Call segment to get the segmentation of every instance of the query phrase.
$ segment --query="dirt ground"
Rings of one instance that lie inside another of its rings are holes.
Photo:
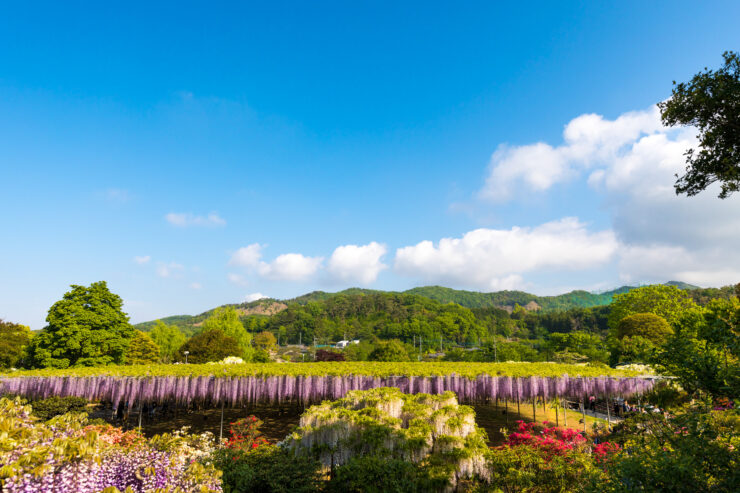
[[[281,405],[260,405],[239,409],[224,408],[223,437],[229,437],[229,423],[253,414],[264,422],[261,429],[265,437],[274,443],[283,440],[298,424],[303,408],[290,405]],[[173,431],[189,425],[191,432],[201,433],[209,431],[219,438],[221,423],[221,408],[213,409],[185,409],[169,410],[165,415],[156,415],[151,417],[145,412],[142,419],[142,431],[148,436]],[[521,404],[518,414],[516,403],[510,403],[505,407],[501,401],[498,406],[492,404],[472,406],[476,413],[476,422],[487,432],[490,446],[499,445],[504,441],[503,428],[510,430],[516,429],[516,420],[533,421],[532,403]],[[566,420],[569,427],[583,430],[582,414],[568,409],[565,421],[562,408],[558,409],[557,417],[554,409],[548,406],[545,411],[541,404],[536,408],[536,418],[538,422],[548,421],[563,426]],[[132,428],[138,427],[138,415],[136,409],[125,422],[113,419],[111,410],[98,410],[91,417],[100,417],[114,425]],[[593,422],[606,423],[602,420],[586,416],[586,430],[591,433]]]

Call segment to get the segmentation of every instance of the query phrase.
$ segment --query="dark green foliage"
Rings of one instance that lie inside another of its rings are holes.
[[[395,340],[384,341],[380,341],[369,355],[367,360],[374,361],[410,361],[411,359],[407,349],[400,340],[393,339]]]
[[[674,84],[671,98],[659,104],[663,123],[668,126],[689,125],[699,130],[699,148],[687,150],[686,157],[687,165],[686,173],[677,180],[675,187],[677,194],[685,193],[689,196],[696,195],[715,182],[719,182],[721,186],[719,197],[724,199],[740,189],[740,130],[738,126],[740,119],[740,54],[729,51],[723,54],[724,66],[715,71],[707,69],[697,74],[687,83]]]
[[[29,327],[22,325],[4,321],[0,318],[0,368],[9,368],[22,366],[22,361],[24,358],[24,351],[26,346],[30,343],[31,337],[31,332]]]
[[[257,363],[269,363],[271,360],[270,354],[266,350],[262,349],[258,349],[253,352],[252,356],[251,361]]]
[[[401,460],[384,457],[370,456],[354,457],[346,464],[336,469],[334,476],[328,484],[327,491],[334,493],[383,493],[387,492],[408,493],[422,493],[438,491],[442,491],[449,483],[445,478],[433,478],[427,469],[422,466]]]
[[[89,287],[72,285],[72,290],[66,293],[63,298],[51,307],[46,320],[48,324],[40,333],[33,338],[29,351],[34,367],[63,368],[77,366],[102,366],[112,364],[122,364],[127,346],[134,332],[127,315],[122,311],[123,301],[119,296],[110,292],[105,281],[92,283]]]
[[[703,392],[715,397],[723,397],[736,398],[740,397],[740,302],[735,298],[729,301],[717,300],[709,304],[706,309],[689,310],[674,326],[675,332],[656,354],[654,361],[662,372],[677,377],[682,387],[690,393]]]
[[[185,361],[185,351],[189,351],[188,362],[193,363],[203,363],[219,361],[229,356],[241,356],[241,351],[235,339],[226,335],[221,331],[217,329],[212,329],[198,334],[189,339],[178,351],[178,357],[180,361]]]
[[[29,403],[32,407],[32,414],[45,421],[57,416],[65,414],[69,412],[74,413],[80,413],[87,412],[87,407],[88,401],[80,397],[53,397],[33,401]]]
[[[625,317],[618,323],[617,330],[617,337],[621,339],[627,336],[632,337],[639,336],[652,342],[659,345],[665,342],[669,336],[673,333],[673,330],[665,319],[661,316],[650,313],[637,313]]]
[[[637,415],[618,426],[612,439],[622,443],[623,451],[606,463],[606,475],[597,483],[593,484],[592,491],[611,492],[636,491],[692,493],[700,491],[725,492],[736,492],[740,483],[740,455],[737,450],[740,419],[736,411],[702,413],[696,410],[667,419],[659,414]]]
[[[130,342],[127,350],[125,360],[127,364],[138,365],[152,363],[159,363],[160,351],[156,343],[145,333],[137,330]]]
[[[242,452],[225,449],[218,450],[215,454],[215,462],[217,467],[223,471],[222,482],[224,493],[244,493],[249,492],[272,493],[314,493],[321,490],[320,485],[319,470],[320,464],[309,456],[297,456],[281,447],[271,446],[262,446],[248,452]]]

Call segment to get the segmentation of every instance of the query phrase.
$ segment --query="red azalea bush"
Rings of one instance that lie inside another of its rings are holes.
[[[233,450],[247,451],[255,449],[261,446],[270,445],[269,441],[262,435],[258,428],[264,423],[254,416],[250,416],[230,423],[230,438],[227,440],[226,447]]]
[[[527,423],[519,419],[517,431],[509,434],[505,445],[511,447],[524,445],[536,448],[547,454],[552,454],[563,455],[572,450],[580,450],[586,445],[587,441],[585,437],[575,429],[556,427],[548,427],[548,422],[545,422],[545,427],[541,429],[533,423]]]

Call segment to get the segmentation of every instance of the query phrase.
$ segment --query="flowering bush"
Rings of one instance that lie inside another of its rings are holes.
[[[587,443],[587,439],[575,429],[558,427],[547,427],[548,422],[545,422],[545,427],[540,429],[533,423],[528,423],[518,420],[518,431],[510,433],[507,438],[505,445],[511,447],[524,445],[536,448],[541,450],[547,455],[557,454],[562,455],[572,450],[582,450]]]
[[[22,405],[21,401],[2,398],[0,402],[0,474],[3,493],[26,492],[82,493],[127,491],[136,492],[221,492],[220,473],[211,466],[198,461],[198,456],[182,445],[188,440],[167,434],[148,441],[137,432],[125,432],[110,426],[89,426],[83,414],[63,414],[43,423],[31,416],[31,407]]]
[[[254,416],[250,416],[234,422],[230,423],[230,437],[226,443],[226,447],[230,449],[248,451],[265,445],[269,445],[269,441],[262,436],[258,428],[264,423]]]

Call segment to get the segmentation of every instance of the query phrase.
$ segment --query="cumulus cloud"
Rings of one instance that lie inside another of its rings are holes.
[[[516,288],[523,285],[523,273],[544,269],[557,270],[577,270],[600,266],[611,260],[617,249],[617,241],[612,231],[589,232],[586,225],[573,218],[565,218],[532,228],[514,227],[508,230],[480,229],[468,232],[460,238],[442,238],[437,245],[430,241],[424,241],[412,246],[397,249],[394,268],[399,274],[423,279],[430,282],[495,290]]]
[[[323,257],[310,257],[295,253],[281,254],[269,263],[261,262],[257,269],[258,273],[262,276],[271,280],[284,281],[303,281],[308,280],[318,272],[323,261]]]
[[[180,277],[184,268],[184,266],[175,262],[163,263],[165,262],[161,262],[157,264],[156,273],[159,277],[165,278]]]
[[[135,256],[133,260],[136,263],[140,265],[146,264],[151,260],[151,256],[146,255],[148,256]]]
[[[613,120],[592,114],[579,116],[565,126],[562,145],[554,146],[543,143],[512,147],[500,146],[493,155],[487,180],[478,196],[484,200],[498,202],[509,200],[517,194],[544,191],[558,184],[581,177],[601,198],[603,208],[610,217],[614,234],[618,241],[618,266],[621,279],[632,282],[652,282],[673,279],[704,285],[736,283],[740,266],[740,254],[736,246],[740,241],[740,195],[724,200],[716,199],[717,191],[711,189],[695,197],[677,196],[674,190],[675,175],[684,173],[686,149],[697,146],[695,128],[663,128],[657,106],[647,110],[627,113]]]
[[[311,257],[296,253],[281,254],[270,262],[261,261],[263,245],[255,243],[238,249],[231,257],[229,265],[247,268],[254,271],[261,276],[270,280],[285,281],[307,281],[320,270],[324,257]]]
[[[251,302],[256,301],[260,299],[269,298],[261,293],[257,292],[258,293],[253,293],[245,295],[244,301],[248,303]]]
[[[228,265],[244,267],[255,267],[259,264],[262,254],[263,246],[257,243],[253,243],[245,247],[239,248],[231,257]]]
[[[366,285],[375,281],[381,271],[388,267],[380,260],[387,253],[387,247],[376,242],[372,242],[366,245],[346,245],[337,247],[328,260],[327,271],[334,280],[342,282],[358,283]]]
[[[657,106],[649,110],[626,113],[614,120],[608,120],[599,115],[591,114],[581,115],[567,124],[563,132],[564,144],[555,147],[542,142],[520,146],[500,145],[491,158],[489,174],[484,186],[478,194],[482,199],[497,202],[512,199],[517,191],[544,191],[556,184],[573,179],[586,169],[602,164],[607,164],[620,156],[624,149],[632,144],[642,135],[648,135],[663,131]]]
[[[217,226],[224,226],[227,222],[217,214],[213,213],[204,216],[202,215],[196,215],[189,213],[176,213],[172,212],[165,215],[165,220],[171,224],[177,227],[206,226],[212,227]]]
[[[202,285],[200,283],[196,282],[193,282],[189,284],[189,286],[191,289],[198,290],[202,289]]]

